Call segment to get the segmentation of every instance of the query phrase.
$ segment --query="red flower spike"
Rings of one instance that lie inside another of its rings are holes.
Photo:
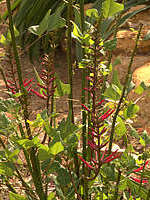
[[[47,89],[47,87],[38,83],[37,84],[38,86],[43,89]]]
[[[142,170],[143,170],[144,166],[142,166],[134,170],[132,171],[134,172],[138,172]],[[149,161],[146,161],[145,166],[146,168],[146,166],[149,162],[150,160],[148,160]]]
[[[15,85],[15,83],[10,80],[8,80],[6,81],[12,85]]]
[[[100,105],[105,101],[103,100],[102,100],[96,104],[96,107]]]
[[[121,156],[119,154],[110,159],[106,159],[103,163],[108,163]]]
[[[9,88],[13,90],[15,89],[15,87],[8,85],[7,84],[8,88]]]
[[[24,85],[28,79],[26,78],[23,82]]]
[[[86,161],[80,156],[78,155],[79,158],[88,168],[93,169],[93,167]]]
[[[25,87],[29,85],[33,80],[33,78],[28,81],[26,82],[25,80],[24,87]]]
[[[131,177],[130,176],[131,179],[138,183],[141,183],[141,180],[137,178]],[[144,183],[148,183],[148,180],[142,180],[143,185]]]
[[[89,112],[91,112],[89,108],[83,104],[81,104],[83,108]]]
[[[101,160],[102,162],[107,151],[106,148],[102,155]]]
[[[36,91],[32,89],[30,89],[30,91],[37,95],[39,97],[43,99],[45,99],[47,98]]]
[[[97,145],[94,143],[90,141],[88,141],[88,144],[92,150],[96,150],[97,149]]]

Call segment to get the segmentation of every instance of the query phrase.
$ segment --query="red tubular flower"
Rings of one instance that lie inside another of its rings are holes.
[[[136,178],[132,177],[130,177],[131,179],[138,183],[141,183],[141,179]],[[143,185],[144,183],[148,183],[148,180],[142,180]]]
[[[30,91],[37,95],[39,97],[43,99],[45,99],[47,98],[36,91],[32,89],[30,89]]]
[[[6,81],[10,84],[7,84],[8,88],[10,88],[12,93],[15,94],[16,94],[17,90],[21,87],[20,86],[16,86],[16,84],[10,80],[8,80]],[[26,78],[23,82],[23,86],[25,87],[29,86],[27,89],[27,91],[30,91],[31,90],[31,86],[28,85],[33,81],[33,78],[29,80],[27,79]]]
[[[96,104],[96,107],[100,105],[105,101],[103,100],[102,100]]]
[[[44,85],[42,85],[38,83],[36,84],[41,88],[46,90],[48,88]]]
[[[93,166],[92,166],[80,156],[78,155],[79,158],[88,168],[93,169]]]
[[[109,109],[108,111],[101,116],[100,115],[99,119],[104,120],[110,116],[114,111],[114,109]]]
[[[91,112],[89,108],[83,104],[81,104],[83,108],[89,112]]]
[[[138,172],[142,170],[143,170],[144,166],[142,166],[134,170],[132,171],[134,172]],[[146,168],[146,166],[149,162],[150,160],[148,160],[149,161],[146,161],[145,166]]]

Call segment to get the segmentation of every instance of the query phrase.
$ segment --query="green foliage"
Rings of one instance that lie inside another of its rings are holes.
[[[27,198],[26,198],[21,195],[10,192],[9,195],[9,199],[12,200],[27,200]]]
[[[110,17],[123,10],[124,9],[124,5],[122,4],[117,3],[113,0],[105,0],[103,4],[103,14],[105,18],[106,18]]]
[[[134,102],[128,101],[127,96],[130,90],[132,90],[131,79],[126,82],[127,86],[120,83],[118,73],[113,67],[120,63],[119,57],[111,64],[112,52],[116,47],[117,41],[116,37],[117,25],[121,25],[130,17],[143,10],[141,9],[124,15],[120,19],[116,18],[119,14],[126,12],[127,7],[130,8],[131,1],[126,2],[125,6],[113,0],[96,1],[95,4],[99,3],[100,10],[95,7],[86,11],[85,29],[81,28],[81,14],[78,9],[77,5],[73,5],[76,1],[62,2],[63,1],[23,0],[21,5],[14,19],[17,29],[13,28],[17,37],[19,29],[21,38],[24,29],[29,29],[32,35],[28,33],[30,43],[35,38],[41,39],[46,34],[48,38],[62,28],[64,28],[72,30],[72,36],[80,45],[80,63],[76,63],[85,71],[88,70],[88,87],[84,89],[89,93],[89,99],[82,105],[87,114],[87,120],[83,123],[74,123],[71,119],[71,109],[68,110],[68,115],[67,119],[62,119],[59,123],[54,120],[55,112],[55,102],[51,101],[51,110],[48,101],[58,98],[70,93],[72,85],[65,84],[56,76],[54,83],[56,87],[55,93],[47,98],[46,107],[41,113],[37,113],[31,120],[28,102],[30,92],[26,94],[21,91],[13,95],[9,93],[12,98],[5,99],[7,100],[0,99],[0,176],[3,183],[8,187],[10,200],[25,199],[55,200],[58,199],[65,200],[84,199],[114,199],[117,193],[121,198],[132,199],[146,199],[148,194],[147,187],[138,181],[131,178],[136,173],[140,179],[149,180],[150,176],[148,166],[143,167],[143,163],[147,164],[150,157],[149,149],[147,148],[150,143],[150,138],[145,130],[139,135],[135,128],[131,127],[131,119],[136,117],[140,107]],[[65,8],[69,2],[72,8],[72,12],[76,13],[76,21],[72,17],[71,27],[66,26]],[[129,134],[140,143],[144,150],[144,152],[140,154],[134,150],[133,145],[129,144],[128,137]],[[39,75],[36,69],[34,69],[37,81],[42,87],[39,94],[44,92],[48,94],[45,83]],[[1,43],[8,46],[13,42],[9,30],[7,35],[1,37]],[[24,196],[14,192],[15,185],[13,181],[15,179],[21,184]],[[148,88],[142,83],[134,90],[137,94],[141,94]],[[126,146],[121,149],[116,143],[117,139],[124,140]],[[113,142],[113,147],[109,153],[107,146]],[[107,38],[114,33],[114,38],[110,40]],[[85,129],[85,134],[81,136],[81,129]],[[110,137],[111,132],[115,133],[115,138]],[[107,79],[110,74],[112,78],[108,83]],[[85,1],[77,1],[82,4]],[[140,3],[134,2],[134,6]],[[30,177],[28,182],[26,175]],[[52,41],[55,47],[55,41]],[[48,53],[52,56],[51,52]]]
[[[65,24],[65,20],[61,17],[62,10],[64,9],[65,5],[64,3],[62,6],[58,8],[56,12],[54,14],[50,15],[51,14],[51,10],[49,10],[42,20],[39,25],[29,27],[29,31],[34,34],[40,36],[45,32],[50,32],[58,29],[64,27],[66,23]]]

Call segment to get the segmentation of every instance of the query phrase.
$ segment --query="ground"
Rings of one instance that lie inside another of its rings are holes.
[[[130,61],[130,57],[135,43],[135,37],[136,33],[129,29],[129,27],[122,27],[118,33],[117,36],[118,39],[117,48],[113,53],[113,61],[116,57],[120,57],[121,62],[122,63],[116,66],[117,71],[118,69],[120,79],[123,84],[124,78],[126,74],[128,65]],[[132,68],[133,74],[133,81],[137,86],[141,81],[145,81],[146,85],[150,84],[150,40],[146,41],[140,41],[137,52],[135,57]],[[140,130],[146,129],[150,135],[150,96],[147,92],[143,94],[142,98],[139,99],[138,104],[140,106],[140,110],[134,123],[134,127]],[[80,103],[81,95],[80,91],[81,85],[81,71],[76,69],[73,79],[74,85],[73,89],[73,93],[75,116],[75,120],[80,120],[80,110],[81,108]],[[137,15],[128,21],[130,27],[137,29],[140,23],[144,24],[142,32],[142,37],[144,37],[146,33],[150,30],[150,9]],[[65,83],[67,83],[67,73],[68,75],[67,69],[66,54],[62,50],[57,52],[56,58],[57,62],[56,72],[57,72],[61,80]],[[21,61],[23,69],[23,76],[29,79],[35,76],[33,66],[26,55],[21,55]],[[32,111],[31,117],[35,116],[35,114],[43,110],[45,106],[45,102],[34,95],[31,100],[31,105],[30,107]],[[68,107],[67,100],[67,96],[57,100],[57,110],[59,118],[67,116]],[[7,96],[5,92],[5,85],[0,74],[0,97],[4,98]],[[135,100],[141,96],[135,95],[132,91],[129,95],[130,100]],[[41,65],[38,63],[36,61],[34,66],[39,73],[41,70]],[[1,46],[0,51],[4,51]]]

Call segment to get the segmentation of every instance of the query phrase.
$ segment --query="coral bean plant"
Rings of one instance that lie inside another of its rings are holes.
[[[22,65],[18,52],[11,10],[10,0],[7,0],[9,27],[11,38],[5,47],[8,50],[6,56],[9,63],[9,68],[5,68],[5,62],[1,62],[0,71],[4,80],[7,89],[8,98],[0,100],[0,185],[7,187],[8,196],[10,200],[18,199],[27,200],[92,200],[103,199],[118,200],[125,199],[148,200],[150,195],[150,173],[149,169],[150,159],[150,152],[148,148],[150,141],[148,134],[144,131],[140,136],[131,124],[131,120],[135,117],[139,107],[134,103],[128,100],[128,93],[133,89],[131,79],[132,73],[131,68],[140,36],[142,25],[140,26],[126,76],[124,86],[120,83],[117,72],[113,68],[115,64],[112,61],[112,53],[116,46],[117,41],[116,34],[118,29],[120,17],[125,7],[113,0],[108,0],[100,1],[100,10],[94,9],[87,10],[86,17],[84,15],[84,0],[80,0],[79,6],[74,0],[63,0],[63,8],[67,6],[67,20],[63,19],[57,12],[52,14],[48,13],[41,23],[35,27],[30,27],[30,31],[40,37],[50,34],[55,38],[55,30],[65,26],[67,33],[67,46],[68,80],[69,84],[64,84],[58,77],[55,71],[55,39],[49,41],[50,51],[42,56],[41,62],[42,70],[40,75],[34,68],[36,76],[36,85],[34,79],[23,78]],[[82,119],[81,123],[76,123],[74,119],[73,88],[73,72],[72,43],[74,39],[77,44],[81,54],[79,59],[77,59],[77,64],[82,72],[81,111],[82,115]],[[58,124],[57,120],[56,105],[55,97],[60,98],[67,93],[68,96],[68,117],[62,119]],[[29,105],[33,95],[40,99],[45,103],[45,109],[31,119]],[[101,29],[106,19],[115,18],[115,23],[113,33],[113,39],[108,40],[102,33]],[[142,153],[135,152],[132,145],[129,143],[128,136],[136,138],[140,142],[144,149]],[[54,20],[49,25],[49,17]],[[49,33],[44,32],[48,27]],[[19,189],[15,186],[19,184]]]

